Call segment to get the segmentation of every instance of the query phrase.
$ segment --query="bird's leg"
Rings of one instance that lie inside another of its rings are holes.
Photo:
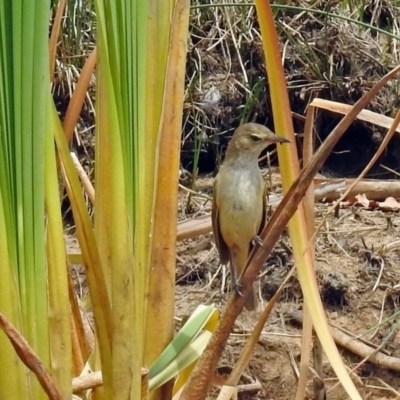
[[[252,245],[255,246],[256,244],[264,248],[263,240],[262,240],[260,236],[256,235],[252,240]],[[240,283],[241,279],[247,268],[244,268],[241,272],[241,273],[237,281],[239,284],[240,286]]]
[[[233,250],[231,254],[231,260],[230,264],[231,270],[231,276],[233,288],[235,292],[238,296],[243,296],[240,290],[241,286],[240,280],[240,276],[238,279],[237,272],[237,254],[236,250]]]

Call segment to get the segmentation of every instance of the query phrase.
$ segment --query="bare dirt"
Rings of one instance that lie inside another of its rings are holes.
[[[400,299],[400,240],[398,231],[400,218],[397,212],[352,207],[340,209],[338,216],[328,216],[316,239],[316,271],[324,306],[330,325],[339,328],[352,337],[361,337],[372,346],[381,347],[379,351],[394,357],[400,357],[399,303]],[[244,390],[239,392],[239,399],[281,400],[294,399],[297,385],[297,369],[300,363],[301,341],[301,325],[290,318],[294,311],[302,310],[303,299],[298,279],[292,277],[264,329],[243,380]],[[178,317],[186,317],[201,303],[214,305],[223,312],[229,293],[229,269],[220,267],[218,253],[210,234],[178,242],[178,253],[176,311]],[[400,399],[400,373],[379,367],[366,360],[352,375],[363,399]],[[294,262],[290,250],[290,238],[285,234],[265,264],[260,275],[260,295],[265,305],[275,292]],[[240,316],[232,333],[220,364],[221,375],[229,371],[240,355],[244,342],[258,320],[261,311],[251,313],[244,311]],[[182,191],[180,197],[180,220],[210,212],[211,204],[204,196],[212,192],[212,177],[198,179],[197,188],[202,196],[191,195],[190,214],[187,210],[188,192]],[[324,358],[324,377],[327,390],[327,399],[336,400],[348,398],[338,381],[328,361]],[[344,348],[338,347],[347,366],[352,369],[363,359]],[[316,208],[316,225],[320,222],[331,204],[317,203]],[[274,173],[272,181],[272,191],[279,191],[279,177]],[[312,372],[309,373],[308,398],[313,399]],[[216,398],[216,393],[209,398]]]

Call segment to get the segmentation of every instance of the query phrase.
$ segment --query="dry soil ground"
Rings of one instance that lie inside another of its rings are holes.
[[[316,270],[324,305],[330,324],[343,330],[354,337],[363,335],[363,339],[382,347],[381,351],[394,357],[400,357],[400,331],[398,326],[400,294],[400,240],[399,236],[400,216],[396,212],[372,210],[360,208],[342,208],[338,217],[329,215],[316,240]],[[294,399],[297,382],[296,367],[300,364],[301,326],[290,319],[291,312],[302,310],[303,299],[297,278],[292,278],[268,322],[259,341],[243,383],[253,382],[260,389],[241,391],[239,399],[281,400]],[[178,250],[176,317],[187,317],[200,303],[213,304],[222,311],[229,293],[229,276],[224,286],[222,277],[224,270],[220,268],[218,254],[211,234],[179,242]],[[353,376],[358,388],[364,399],[400,399],[400,373],[365,362]],[[260,295],[265,303],[274,293],[293,264],[289,237],[285,235],[264,265],[261,275]],[[244,311],[239,318],[220,362],[222,373],[234,365],[243,347],[244,342],[255,324],[260,313]],[[191,202],[191,215],[186,210],[188,194],[182,191],[180,201],[180,220],[210,212],[211,203],[203,197],[193,196]],[[348,398],[335,377],[328,361],[324,358],[324,369],[328,399],[335,400]],[[339,346],[342,356],[349,368],[355,367],[362,359]],[[212,178],[199,179],[197,187],[202,193],[211,193]],[[318,203],[316,207],[316,224],[325,215],[329,205]],[[313,398],[311,377],[308,388],[309,398]],[[274,187],[276,192],[277,182],[274,178]],[[387,323],[381,323],[391,317]]]

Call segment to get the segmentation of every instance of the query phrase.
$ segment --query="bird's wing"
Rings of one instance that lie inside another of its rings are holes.
[[[266,224],[267,214],[267,200],[268,192],[266,187],[265,185],[263,196],[263,204],[262,217],[260,225],[258,230],[257,235],[260,235]],[[250,252],[251,252],[254,246],[252,241],[252,243],[250,245]]]
[[[261,223],[259,229],[258,234],[260,234],[264,228],[266,224],[267,214],[267,201],[268,193],[266,185],[264,188],[263,199],[263,209]]]
[[[219,217],[217,201],[217,189],[214,183],[214,188],[212,208],[212,224],[214,236],[215,243],[220,255],[220,260],[221,264],[227,264],[230,260],[230,253],[229,249],[222,236],[219,227]]]

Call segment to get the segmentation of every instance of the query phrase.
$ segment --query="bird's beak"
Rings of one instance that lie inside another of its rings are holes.
[[[279,143],[281,144],[286,143],[290,143],[292,142],[288,139],[277,135],[275,135],[275,137],[271,139],[270,140],[271,143]]]

